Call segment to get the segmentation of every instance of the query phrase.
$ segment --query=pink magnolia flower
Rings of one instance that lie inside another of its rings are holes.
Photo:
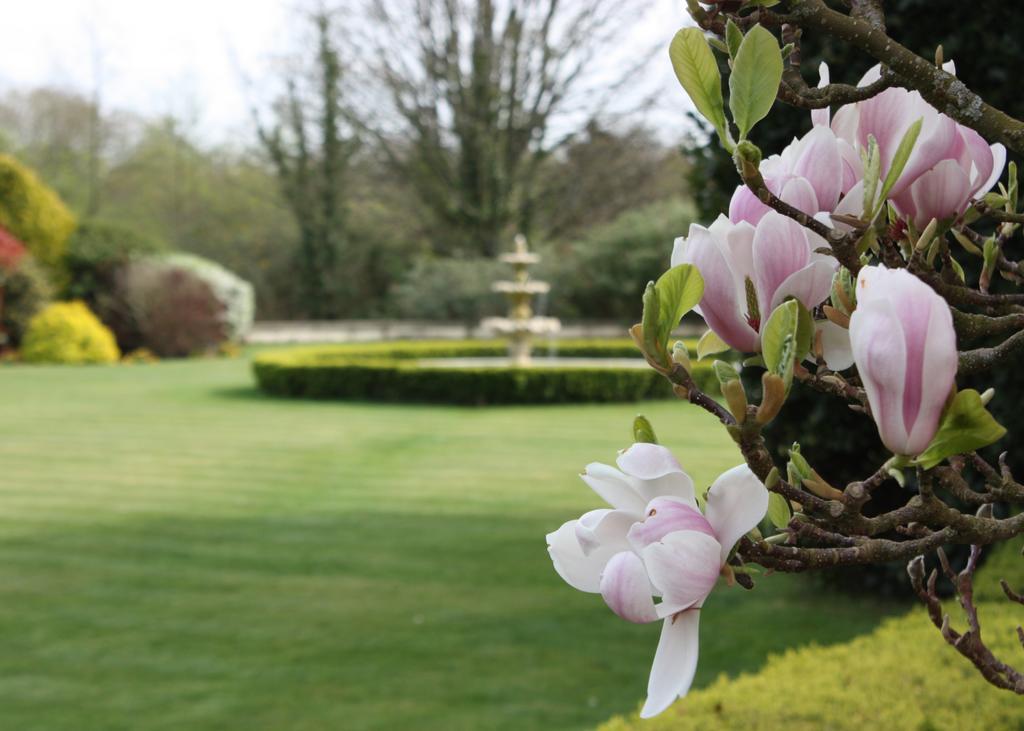
[[[827,245],[823,239],[794,221],[772,210],[754,225],[747,222],[732,223],[722,215],[708,228],[692,223],[687,237],[676,239],[671,261],[672,267],[685,262],[695,265],[705,280],[704,294],[697,310],[716,334],[732,347],[743,352],[756,352],[760,350],[759,328],[774,309],[788,297],[794,297],[809,309],[816,307],[828,296],[837,261],[832,257],[814,251]],[[748,291],[757,296],[748,299]]]
[[[648,684],[648,696],[640,716],[646,718],[656,716],[689,690],[697,666],[699,613],[735,543],[762,520],[767,510],[769,492],[745,464],[721,474],[708,491],[705,510],[702,514],[695,498],[693,482],[666,447],[638,442],[619,455],[618,468],[596,463],[589,465],[581,478],[612,507],[590,511],[547,536],[548,550],[557,573],[570,585],[583,592],[600,593],[610,608],[622,618],[635,623],[664,621]]]
[[[831,129],[837,137],[860,149],[867,149],[869,136],[876,138],[881,158],[880,177],[884,180],[901,141],[909,128],[918,120],[922,120],[922,127],[912,152],[890,195],[899,213],[921,229],[933,219],[943,220],[961,214],[971,201],[981,197],[993,187],[1001,175],[1006,161],[1006,149],[1000,144],[989,145],[975,131],[957,123],[928,104],[918,92],[892,87],[869,100],[840,107],[831,123]],[[879,78],[880,69],[876,66],[859,83],[864,86]],[[813,120],[821,130],[828,117],[819,113]],[[943,68],[955,74],[955,68],[951,61]],[[827,79],[828,69],[823,67],[823,77]]]
[[[821,212],[833,212],[842,195],[848,192],[861,176],[861,160],[849,141],[838,138],[828,126],[816,126],[802,138],[793,140],[780,155],[773,155],[762,162],[760,170],[770,191],[787,203],[812,216]],[[755,226],[770,209],[755,196],[745,184],[736,189],[730,202],[729,219],[734,222],[746,221]]]
[[[884,445],[898,455],[916,455],[924,451],[936,433],[944,406],[953,386],[958,362],[956,339],[951,313],[945,301],[926,284],[905,270],[868,266],[860,271],[857,286],[858,303],[850,321],[850,337],[854,360],[868,396],[873,416]]]

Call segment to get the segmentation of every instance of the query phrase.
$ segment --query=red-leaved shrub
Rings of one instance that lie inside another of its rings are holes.
[[[135,347],[144,346],[161,357],[182,357],[213,351],[227,336],[223,305],[207,283],[187,269],[141,260],[126,265],[119,273],[116,295],[110,303],[110,311],[116,315],[112,324],[120,343],[138,341]]]

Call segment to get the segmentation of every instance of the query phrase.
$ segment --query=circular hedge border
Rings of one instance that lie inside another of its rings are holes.
[[[594,365],[564,366],[544,366],[543,357],[547,350],[538,346],[534,351],[539,358],[529,369],[505,366],[447,367],[438,364],[420,365],[419,359],[504,357],[508,352],[503,341],[409,341],[383,343],[310,346],[265,352],[254,358],[253,369],[260,390],[281,397],[400,402],[431,402],[470,405],[524,403],[619,402],[668,397],[672,394],[670,383],[652,369]],[[569,340],[557,342],[557,356],[580,358],[640,358],[635,345],[628,339],[611,340]],[[709,365],[695,364],[694,377],[702,388],[717,392],[717,382]]]

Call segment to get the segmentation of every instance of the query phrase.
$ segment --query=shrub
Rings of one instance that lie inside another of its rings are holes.
[[[508,309],[504,296],[491,292],[491,284],[498,279],[510,279],[512,272],[508,266],[489,259],[460,259],[424,257],[417,259],[404,279],[394,288],[394,301],[398,316],[411,319],[454,320],[475,327],[484,316],[502,314]]]
[[[194,274],[207,284],[216,298],[223,305],[223,315],[226,326],[226,337],[231,340],[241,340],[251,330],[254,318],[255,308],[254,290],[251,284],[216,262],[191,254],[176,253],[160,258],[168,265]]]
[[[705,731],[741,729],[786,729],[790,731],[859,731],[868,727],[893,731],[921,731],[931,729],[1022,729],[1021,702],[1017,695],[991,687],[968,661],[945,643],[920,606],[906,616],[884,622],[876,631],[850,642],[826,648],[810,646],[771,657],[761,671],[732,678],[722,677],[705,689],[694,691],[659,717],[641,722],[636,716],[615,719],[600,727],[600,731]],[[975,583],[985,600],[978,609],[987,644],[999,655],[1016,658],[1021,650],[1015,629],[1020,622],[1020,608],[999,597],[998,579],[1005,577],[1018,588],[1024,581],[1024,562],[1019,555],[1020,541],[1000,547],[987,567],[977,574]],[[962,613],[950,610],[954,627],[963,627]],[[1003,573],[992,571],[998,565]]]
[[[456,357],[502,357],[508,351],[502,342],[408,342],[365,345],[298,348],[264,354],[254,360],[254,372],[260,388],[269,394],[289,397],[443,402],[462,404],[592,402],[630,401],[671,396],[672,391],[666,380],[651,369],[608,366],[546,367],[542,358],[532,368],[520,369],[501,366],[450,367],[439,364],[418,365],[417,360]],[[566,341],[560,344],[558,354],[568,357],[636,357],[636,348],[628,340],[616,341]],[[714,377],[709,366],[697,365],[693,375],[706,389],[714,386]]]
[[[214,350],[227,336],[225,308],[209,284],[192,270],[171,265],[159,259],[145,259],[132,262],[122,269],[117,279],[115,306],[109,313],[116,316],[119,342],[132,342],[132,350],[143,345],[161,357],[183,357]]]
[[[0,272],[8,272],[16,268],[28,253],[27,248],[15,237],[9,232],[0,227]]]
[[[101,300],[113,290],[117,270],[134,258],[162,251],[166,246],[157,239],[148,237],[127,226],[98,220],[84,221],[69,239],[65,256],[65,265],[69,278],[67,296],[85,301],[96,309],[99,304],[98,313],[103,316]]]
[[[112,363],[118,360],[120,353],[112,333],[81,301],[52,303],[35,316],[30,322],[22,343],[21,356],[26,362],[71,364],[88,363]]]
[[[52,300],[53,292],[48,279],[30,255],[20,260],[16,268],[4,275],[2,283],[2,293],[3,301],[0,307],[0,324],[10,343],[16,345],[22,341],[31,320]]]
[[[0,155],[0,225],[21,241],[43,266],[60,279],[64,277],[61,267],[65,247],[68,239],[75,227],[75,218],[56,193],[40,181],[34,172],[7,155]]]
[[[122,357],[121,362],[127,364],[149,364],[159,362],[160,358],[153,352],[145,348],[139,348],[127,353]]]
[[[610,223],[593,229],[580,239],[571,243],[565,251],[558,250],[545,253],[544,270],[553,282],[553,314],[566,318],[611,319],[631,323],[639,321],[641,312],[640,296],[648,281],[655,280],[668,268],[674,238],[685,234],[692,217],[690,205],[674,202],[661,202],[623,214]]]

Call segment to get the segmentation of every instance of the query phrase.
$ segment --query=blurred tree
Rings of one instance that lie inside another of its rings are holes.
[[[388,104],[382,107],[376,94],[371,111],[364,114],[361,125],[374,136],[396,173],[409,183],[441,232],[432,236],[435,252],[492,257],[500,251],[511,228],[531,234],[540,192],[540,171],[547,156],[573,138],[583,122],[598,115],[642,62],[628,67],[617,82],[604,77],[601,90],[581,95],[597,59],[611,50],[639,8],[606,0],[571,3],[543,0],[370,0],[371,46],[364,55]]]
[[[98,91],[92,100],[74,92],[49,88],[40,88],[27,91],[11,91],[0,100],[0,147],[37,171],[73,209],[82,214],[94,213],[100,206],[102,178],[108,163],[119,156],[134,139],[132,132],[138,128],[138,121],[127,115],[102,115],[98,106]]]
[[[592,120],[581,135],[543,162],[539,177],[537,202],[534,207],[535,227],[544,239],[578,239],[586,230],[608,223],[626,212],[666,199],[678,200],[685,190],[687,163],[677,148],[669,148],[659,141],[652,130],[638,125],[619,133]]]
[[[351,288],[331,286],[331,279],[338,271],[339,263],[358,276],[348,265],[349,247],[345,199],[348,170],[356,145],[355,138],[344,129],[343,92],[343,63],[333,35],[332,14],[322,7],[310,16],[316,32],[316,53],[311,74],[304,79],[288,75],[285,95],[274,108],[275,121],[268,127],[258,121],[259,138],[276,172],[282,193],[292,213],[299,231],[298,266],[300,297],[307,317],[322,318],[348,314],[342,298]]]
[[[253,152],[222,147],[204,147],[194,140],[186,126],[171,118],[148,123],[133,150],[105,173],[101,214],[104,219],[129,225],[150,236],[164,241],[173,249],[191,252],[213,259],[253,283],[261,318],[285,318],[300,310],[296,297],[293,253],[298,236],[293,218],[281,197],[274,174]]]

